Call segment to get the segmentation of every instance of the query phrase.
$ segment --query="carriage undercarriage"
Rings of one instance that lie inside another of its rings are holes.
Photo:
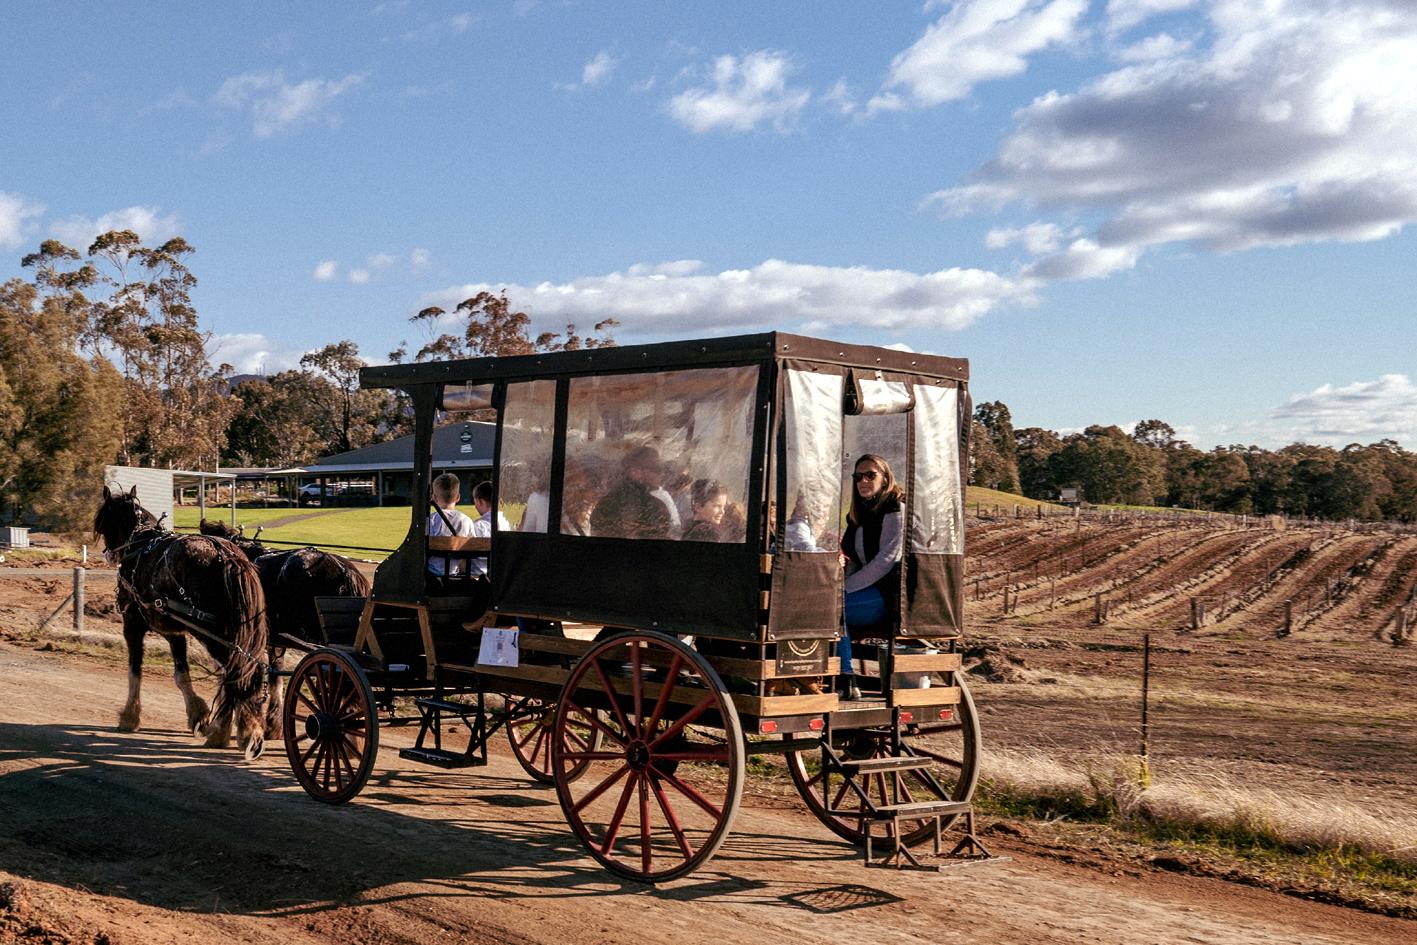
[[[404,650],[388,656],[396,641],[378,642],[388,606],[364,601],[352,637],[336,628],[291,671],[284,709],[287,754],[298,780],[311,796],[331,804],[355,799],[371,775],[381,726],[417,724],[415,744],[398,752],[402,759],[447,769],[487,765],[490,744],[500,737],[532,780],[555,787],[564,815],[587,851],[612,872],[638,881],[660,882],[686,875],[704,864],[728,835],[739,810],[750,757],[777,756],[806,807],[835,834],[862,848],[866,865],[924,868],[916,848],[929,844],[952,863],[989,857],[974,831],[971,800],[977,779],[978,723],[949,641],[939,653],[890,655],[883,647],[861,668],[879,684],[881,666],[887,666],[886,687],[849,702],[836,694],[762,695],[774,680],[819,678],[802,671],[780,675],[772,645],[759,647],[761,660],[706,655],[674,636],[647,630],[569,626],[562,635],[520,633],[518,666],[477,663],[479,629],[445,626],[437,633],[437,612],[401,607],[433,644],[434,658]],[[323,599],[333,625],[348,617],[352,600]],[[411,701],[417,715],[397,714],[396,700]],[[947,851],[942,842],[957,827],[960,838]],[[442,652],[468,661],[443,661]]]

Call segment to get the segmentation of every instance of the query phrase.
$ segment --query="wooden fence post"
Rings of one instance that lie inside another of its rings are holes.
[[[1150,666],[1150,633],[1144,633],[1143,649],[1141,720],[1140,769],[1140,785],[1144,789],[1150,786],[1151,778],[1149,767],[1149,688]]]
[[[73,618],[72,623],[74,631],[81,633],[84,629],[85,591],[85,569],[77,566],[73,571]]]

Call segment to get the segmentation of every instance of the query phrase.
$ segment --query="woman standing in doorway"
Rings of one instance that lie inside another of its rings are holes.
[[[903,550],[903,513],[905,493],[895,478],[888,462],[877,454],[863,454],[856,462],[852,476],[852,496],[847,527],[841,539],[842,558],[846,568],[845,591],[845,631],[838,651],[841,657],[843,674],[848,677],[847,695],[851,698],[859,697],[859,690],[849,681],[853,671],[849,629],[870,626],[885,621],[894,609],[887,604],[899,599],[900,568]]]

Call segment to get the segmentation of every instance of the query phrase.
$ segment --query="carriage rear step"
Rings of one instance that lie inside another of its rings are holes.
[[[482,766],[488,763],[476,755],[433,748],[415,748],[403,748],[399,752],[400,758],[447,769]]]
[[[868,774],[899,771],[924,770],[932,765],[933,759],[914,756],[894,756],[854,760],[844,760],[840,762],[841,768],[848,773]]]
[[[861,818],[884,821],[897,819],[937,817],[970,812],[971,802],[939,801],[882,805],[877,805],[875,810],[834,810],[830,812],[836,815],[854,819]]]

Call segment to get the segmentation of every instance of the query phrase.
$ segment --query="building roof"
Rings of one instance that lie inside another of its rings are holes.
[[[434,429],[432,439],[433,469],[488,468],[493,465],[496,425],[482,420],[448,424]],[[410,435],[346,452],[324,457],[298,471],[301,475],[310,476],[341,474],[370,473],[378,471],[413,471],[414,437]]]

